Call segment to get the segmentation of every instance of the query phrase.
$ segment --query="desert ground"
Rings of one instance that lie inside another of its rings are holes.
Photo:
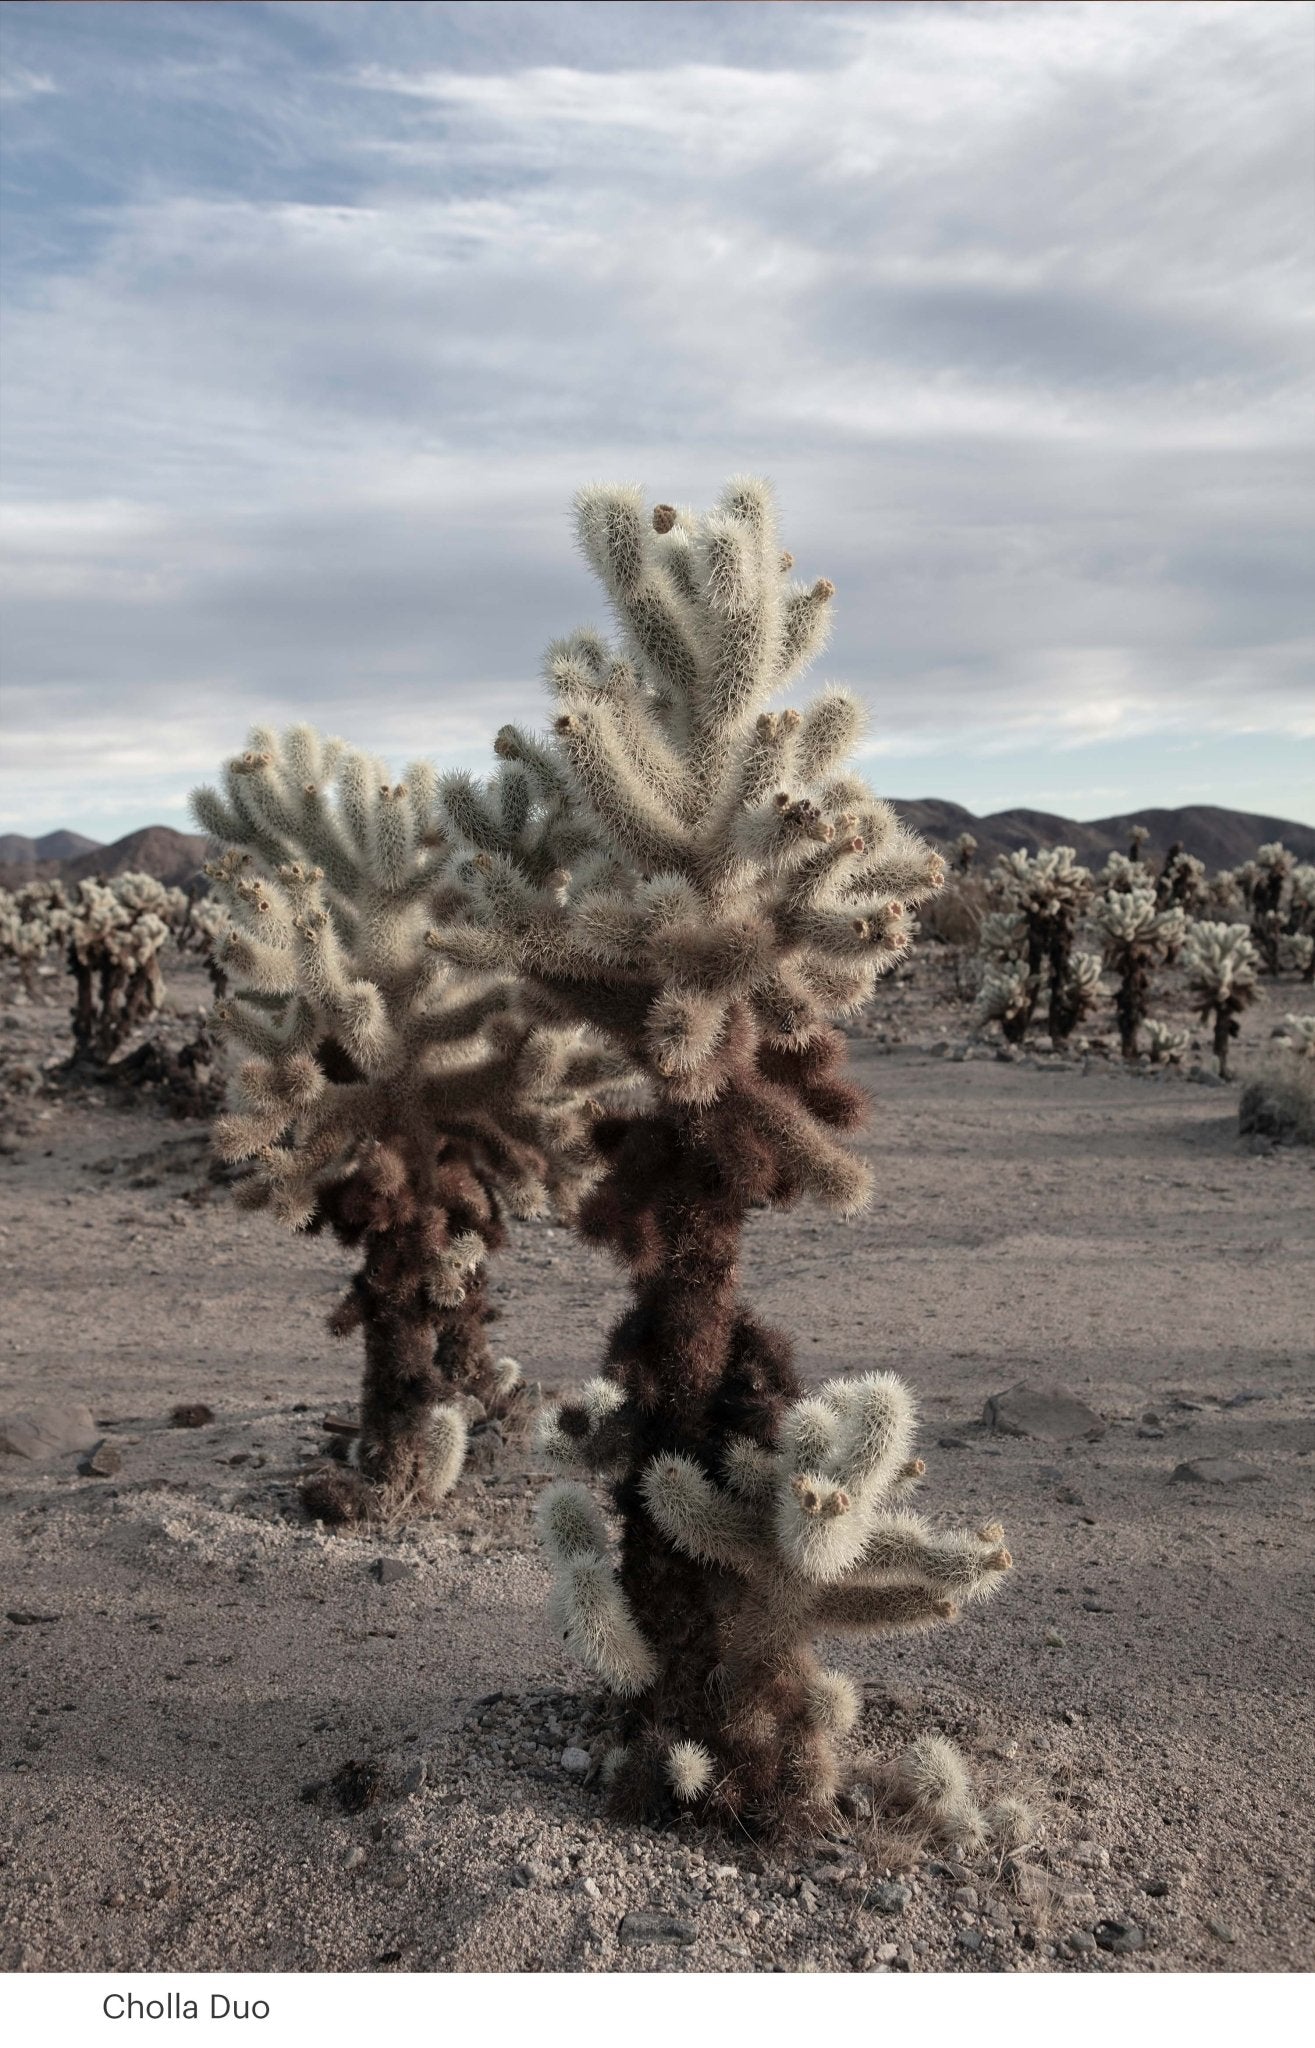
[[[853,1059],[875,1103],[866,1145],[879,1185],[870,1213],[844,1227],[801,1211],[753,1219],[745,1269],[749,1295],[794,1335],[806,1375],[880,1366],[904,1374],[920,1400],[927,1514],[1003,1521],[1016,1564],[1000,1597],[950,1629],[899,1644],[829,1646],[865,1688],[859,1747],[888,1759],[916,1732],[948,1733],[989,1783],[1030,1793],[1041,1819],[1037,1844],[1012,1864],[898,1839],[858,1801],[820,1845],[781,1851],[682,1824],[635,1832],[604,1819],[596,1777],[604,1704],[550,1633],[530,1508],[544,1477],[523,1445],[473,1463],[438,1516],[388,1533],[337,1535],[304,1520],[295,1482],[324,1452],[323,1416],[351,1412],[359,1357],[323,1329],[350,1266],[346,1253],[240,1212],[208,1173],[204,1126],[170,1121],[150,1100],[28,1091],[10,1098],[0,1150],[0,1235],[8,1299],[0,1351],[0,1417],[82,1400],[114,1452],[104,1476],[81,1476],[79,1451],[0,1455],[0,1968],[33,1970],[1294,1971],[1315,1959],[1310,1816],[1315,1807],[1315,1371],[1315,1155],[1237,1138],[1237,1087],[1131,1071],[1105,1055],[1003,1059],[971,1038],[942,961],[929,952],[854,1032]],[[548,1389],[592,1372],[624,1292],[610,1264],[549,1224],[520,1224],[498,1270],[498,1344]],[[983,1424],[984,1403],[1018,1384],[1066,1387],[1100,1419],[1074,1434],[1017,1437]],[[67,1046],[63,983],[0,1009],[0,1058],[37,1069]],[[1244,1021],[1238,1067],[1312,991],[1288,980]],[[180,1010],[205,999],[199,975],[168,974]],[[176,1427],[176,1404],[205,1404],[213,1421]]]

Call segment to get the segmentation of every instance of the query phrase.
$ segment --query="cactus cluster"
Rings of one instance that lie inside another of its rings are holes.
[[[37,881],[22,885],[14,892],[0,888],[0,956],[14,962],[23,991],[31,998],[37,994],[37,973],[51,952],[67,943],[72,918],[66,889],[59,880]]]
[[[1187,924],[1183,911],[1175,905],[1158,908],[1154,888],[1134,882],[1127,886],[1120,876],[1092,902],[1092,920],[1103,940],[1105,963],[1119,976],[1115,1004],[1122,1055],[1133,1060],[1138,1054],[1138,1035],[1149,1010],[1151,970],[1172,958],[1182,943]]]
[[[485,1262],[505,1242],[504,1216],[572,1211],[593,1170],[588,1127],[600,1109],[591,1092],[618,1080],[622,1062],[578,1029],[551,1027],[528,1016],[508,976],[453,967],[442,941],[466,899],[453,874],[453,844],[440,818],[435,771],[418,762],[395,784],[378,761],[301,726],[280,734],[260,730],[225,770],[223,792],[202,788],[192,798],[197,820],[228,849],[207,871],[232,923],[219,960],[235,987],[214,1013],[225,1038],[247,1055],[235,1074],[235,1107],[215,1128],[220,1157],[251,1165],[237,1196],[295,1230],[329,1230],[362,1255],[353,1283],[330,1321],[339,1336],[361,1329],[366,1361],[356,1463],[310,1477],[306,1505],[327,1520],[354,1521],[431,1505],[453,1485],[464,1454],[468,1413],[505,1419],[519,1396],[513,1366],[492,1356]]]
[[[69,903],[67,932],[68,962],[76,986],[72,1022],[74,1044],[73,1063],[105,1066],[136,1029],[158,1013],[165,993],[159,957],[186,905],[182,891],[168,888],[148,874],[129,872],[105,881],[83,880]]]
[[[831,1020],[856,1008],[907,947],[911,906],[941,885],[943,864],[846,766],[861,723],[854,698],[830,689],[803,711],[767,709],[824,640],[833,588],[828,581],[792,582],[766,486],[737,479],[705,518],[661,504],[650,515],[636,489],[593,487],[578,499],[579,540],[610,595],[620,640],[582,631],[548,649],[547,678],[558,708],[548,739],[504,727],[495,746],[503,766],[484,788],[452,776],[440,790],[450,832],[477,850],[456,868],[474,908],[434,941],[458,967],[513,972],[536,1016],[595,1028],[647,1084],[644,1106],[598,1120],[592,1136],[606,1170],[579,1207],[581,1234],[614,1250],[631,1273],[633,1303],[612,1332],[604,1374],[548,1416],[545,1444],[557,1456],[608,1476],[621,1535],[614,1569],[601,1512],[579,1484],[552,1493],[543,1510],[561,1630],[622,1698],[620,1738],[609,1775],[614,1809],[634,1815],[685,1804],[776,1824],[816,1814],[835,1786],[832,1738],[851,1710],[846,1688],[814,1665],[806,1640],[816,1627],[885,1628],[947,1620],[956,1600],[994,1585],[1009,1560],[998,1535],[933,1537],[892,1504],[912,1476],[908,1397],[890,1380],[837,1384],[805,1401],[783,1334],[764,1325],[739,1295],[740,1239],[748,1210],[812,1197],[842,1216],[864,1204],[870,1176],[843,1139],[863,1118],[863,1096],[842,1076],[844,1041]]]
[[[1024,1038],[1039,1004],[1045,1000],[1047,1027],[1054,1042],[1062,1045],[1094,1007],[1099,995],[1100,960],[1076,949],[1077,930],[1095,886],[1090,871],[1078,863],[1073,848],[1058,847],[1031,855],[1020,851],[998,857],[991,874],[991,911],[982,923],[980,941],[984,967],[977,1008],[978,1022],[998,1021],[1006,1041],[1017,1044]]]

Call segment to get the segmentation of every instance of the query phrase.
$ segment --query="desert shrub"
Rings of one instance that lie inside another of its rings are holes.
[[[1175,906],[1158,910],[1153,888],[1136,883],[1126,886],[1119,877],[1093,901],[1092,920],[1103,939],[1105,963],[1120,977],[1115,1006],[1122,1053],[1127,1060],[1138,1057],[1138,1032],[1148,1016],[1151,970],[1167,961],[1181,944],[1186,926],[1183,911]]]
[[[969,952],[976,952],[979,946],[982,921],[988,910],[989,896],[987,883],[978,875],[952,874],[939,894],[919,909],[920,931],[931,940]]]
[[[1025,1036],[1039,1003],[1045,999],[1048,1030],[1055,1043],[1062,1043],[1096,1004],[1101,966],[1097,957],[1076,950],[1078,923],[1091,897],[1094,877],[1078,863],[1072,848],[1058,847],[1030,855],[1021,850],[998,858],[990,874],[990,913],[983,919],[980,932],[982,971],[977,1010],[978,1022],[998,1022],[1007,1041],[1018,1044]]]
[[[1182,961],[1192,998],[1198,1006],[1201,1019],[1212,1027],[1212,1044],[1220,1075],[1227,1078],[1229,1045],[1240,1029],[1240,1016],[1256,997],[1257,957],[1247,927],[1205,921],[1189,925],[1182,949]]]
[[[508,726],[497,736],[503,771],[480,796],[487,851],[473,874],[479,928],[441,941],[455,961],[515,968],[543,1015],[592,1023],[648,1079],[647,1105],[595,1127],[608,1169],[579,1210],[582,1235],[615,1251],[630,1272],[633,1301],[612,1332],[604,1374],[545,1416],[542,1443],[554,1460],[609,1477],[621,1532],[616,1567],[603,1517],[587,1485],[561,1481],[538,1510],[556,1581],[553,1611],[562,1635],[618,1695],[620,1723],[608,1774],[612,1810],[632,1817],[687,1806],[749,1825],[805,1825],[826,1811],[838,1779],[834,1743],[855,1717],[853,1689],[813,1656],[815,1631],[896,1632],[936,1625],[996,1586],[1010,1561],[997,1528],[938,1535],[902,1509],[917,1474],[908,1393],[889,1375],[835,1382],[806,1400],[784,1334],[763,1324],[740,1295],[741,1236],[748,1211],[811,1197],[840,1216],[864,1205],[871,1178],[844,1138],[865,1116],[865,1098],[844,1076],[845,1042],[830,1020],[853,1010],[906,949],[909,907],[939,887],[943,865],[846,766],[861,720],[855,700],[831,689],[801,713],[763,708],[800,673],[825,633],[833,586],[789,582],[767,487],[740,479],[704,519],[661,505],[648,517],[637,490],[594,487],[579,497],[579,536],[615,607],[622,643],[583,631],[549,649],[547,668],[558,714],[546,744]],[[549,865],[553,816],[566,801],[588,818],[598,850]],[[516,828],[493,829],[527,774],[535,791],[535,816]]]
[[[307,1508],[329,1520],[349,1521],[431,1506],[454,1484],[466,1447],[463,1396],[505,1419],[517,1398],[517,1372],[491,1355],[485,1261],[505,1242],[504,1212],[533,1216],[552,1203],[569,1213],[591,1174],[589,1090],[620,1072],[617,1056],[587,1044],[580,1031],[547,1028],[524,1016],[508,976],[456,970],[436,944],[464,898],[452,875],[453,842],[438,820],[434,771],[418,763],[394,786],[379,763],[299,726],[281,735],[257,731],[247,752],[227,764],[223,795],[205,788],[192,799],[199,822],[229,849],[208,871],[235,924],[222,958],[235,990],[213,1013],[225,1035],[248,1055],[236,1074],[234,1110],[215,1127],[220,1158],[253,1165],[238,1197],[295,1230],[327,1230],[361,1254],[361,1265],[329,1325],[338,1336],[360,1329],[366,1354],[356,1468],[314,1474],[304,1487]]]
[[[1282,1141],[1315,1144],[1315,1017],[1288,1015],[1275,1034],[1270,1053],[1247,1074],[1239,1101],[1239,1133]]]

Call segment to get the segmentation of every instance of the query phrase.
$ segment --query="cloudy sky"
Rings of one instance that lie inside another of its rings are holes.
[[[603,610],[571,543],[569,500],[586,478],[637,480],[657,497],[704,504],[735,469],[771,475],[800,570],[838,583],[837,632],[820,674],[855,685],[871,705],[870,772],[892,796],[949,796],[982,811],[1022,802],[1086,818],[1152,803],[1217,802],[1315,822],[1315,693],[1310,595],[1315,9],[1306,4],[696,4],[406,4],[22,4],[0,7],[5,182],[3,379],[4,830],[74,827],[108,838],[154,819],[185,825],[186,794],[259,719],[311,718],[399,761],[411,752],[474,765],[505,717],[537,718],[542,645]]]

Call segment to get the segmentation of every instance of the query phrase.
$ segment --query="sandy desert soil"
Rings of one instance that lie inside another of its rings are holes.
[[[550,1635],[529,1509],[543,1478],[521,1454],[467,1474],[439,1517],[388,1535],[336,1537],[299,1517],[295,1478],[322,1451],[321,1415],[352,1400],[357,1356],[322,1333],[347,1256],[240,1214],[206,1178],[204,1132],[141,1107],[24,1099],[0,1157],[0,1242],[9,1299],[0,1351],[0,1415],[52,1397],[83,1397],[122,1458],[112,1477],[78,1477],[76,1458],[0,1458],[0,1967],[33,1969],[592,1970],[1297,1970],[1315,1957],[1309,1818],[1315,1804],[1312,1278],[1313,1156],[1238,1142],[1235,1089],[1129,1074],[1104,1060],[1002,1062],[967,1039],[932,961],[910,987],[885,991],[853,1056],[877,1104],[868,1145],[879,1183],[871,1213],[847,1227],[799,1214],[754,1219],[746,1268],[749,1292],[795,1335],[806,1374],[876,1366],[901,1371],[921,1400],[929,1514],[1004,1521],[1018,1565],[1000,1599],[949,1630],[895,1647],[833,1646],[864,1686],[863,1744],[882,1757],[928,1727],[953,1735],[985,1778],[1034,1793],[1042,1835],[1019,1869],[896,1844],[859,1812],[816,1849],[777,1854],[682,1823],[663,1833],[615,1828],[565,1753],[599,1748],[602,1703]],[[499,1270],[500,1344],[550,1387],[591,1371],[623,1294],[609,1265],[551,1226],[522,1225]],[[988,1433],[983,1400],[1021,1380],[1065,1383],[1106,1419],[1100,1440],[1046,1441]],[[62,1012],[51,1004],[0,1013],[1,1052],[56,1049]],[[1287,983],[1248,1018],[1242,1054],[1311,992]],[[1261,1474],[1226,1484],[1173,1479],[1180,1464],[1224,1455]],[[208,1427],[171,1427],[170,1409],[192,1400],[215,1410]]]

